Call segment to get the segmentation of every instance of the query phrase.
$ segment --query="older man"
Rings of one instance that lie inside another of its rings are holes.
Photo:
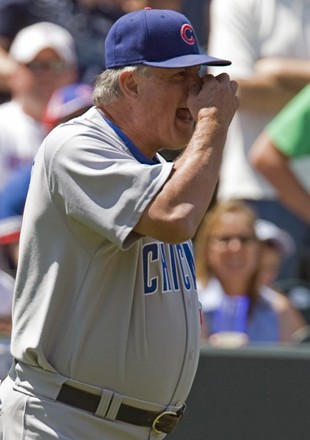
[[[145,9],[126,14],[113,25],[106,40],[106,70],[98,77],[94,91],[95,106],[81,116],[54,129],[43,143],[36,157],[23,220],[13,316],[12,352],[16,363],[1,386],[2,414],[2,440],[14,440],[22,436],[25,440],[44,439],[160,439],[173,430],[183,414],[185,401],[193,381],[199,356],[200,322],[191,239],[207,208],[215,187],[227,130],[237,106],[237,84],[226,75],[199,77],[199,65],[224,65],[229,62],[201,54],[193,28],[185,16],[174,11]],[[187,144],[185,151],[174,163],[167,163],[158,153],[162,148],[177,149]]]

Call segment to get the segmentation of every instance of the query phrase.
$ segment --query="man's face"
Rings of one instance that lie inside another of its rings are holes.
[[[73,82],[76,76],[76,72],[74,67],[69,65],[61,59],[59,55],[52,49],[47,48],[38,53],[36,57],[30,62],[19,69],[14,78],[12,78],[12,89],[14,90],[14,94],[20,96],[29,96],[43,102],[47,101],[53,92],[58,88]]]
[[[53,49],[43,49],[32,62],[27,65],[27,67],[33,75],[34,80],[32,92],[39,94],[46,93],[49,97],[54,90],[67,84],[71,81],[69,77],[72,73],[72,68],[62,59],[59,56]]]
[[[188,95],[190,88],[201,84],[201,80],[199,76],[199,67],[191,67],[189,68],[175,68],[171,69],[151,68],[149,76],[145,77],[139,75],[138,84],[139,89],[138,116],[140,130],[142,127],[142,138],[145,145],[149,145],[155,152],[165,148],[175,150],[185,146],[189,141],[193,133],[195,125],[195,121],[189,111],[187,104]]]

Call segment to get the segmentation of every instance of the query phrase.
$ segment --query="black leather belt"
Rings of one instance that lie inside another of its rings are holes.
[[[184,412],[184,408],[179,409],[177,412],[165,411],[160,413],[136,408],[125,404],[121,404],[115,419],[124,422],[140,426],[149,427],[158,433],[163,433],[170,434],[181,420]],[[86,391],[75,388],[65,383],[62,386],[56,400],[69,405],[88,411],[92,413],[96,413],[99,404],[102,396],[90,393]]]

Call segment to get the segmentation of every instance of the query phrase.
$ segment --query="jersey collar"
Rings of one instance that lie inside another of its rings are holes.
[[[157,159],[158,158],[152,159],[150,159],[143,154],[128,137],[121,129],[103,115],[100,113],[103,118],[106,122],[115,132],[123,141],[131,153],[140,163],[150,165],[158,164],[159,163]]]

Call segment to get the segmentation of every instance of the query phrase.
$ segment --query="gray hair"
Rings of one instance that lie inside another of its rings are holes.
[[[97,78],[94,86],[93,97],[94,104],[99,107],[108,104],[122,96],[122,93],[119,84],[119,76],[125,71],[138,72],[142,76],[148,77],[150,73],[150,67],[142,65],[136,65],[134,66],[128,66],[120,68],[112,69],[107,69],[100,74]]]

